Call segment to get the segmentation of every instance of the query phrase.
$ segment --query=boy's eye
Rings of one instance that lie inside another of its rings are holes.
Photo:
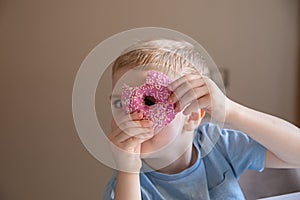
[[[122,107],[122,103],[120,99],[115,100],[113,102],[113,106],[116,108],[121,109]]]

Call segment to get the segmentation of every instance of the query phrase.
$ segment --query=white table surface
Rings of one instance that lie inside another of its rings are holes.
[[[260,200],[300,200],[300,192],[295,192],[297,193],[293,193],[282,195],[271,197],[259,199]]]

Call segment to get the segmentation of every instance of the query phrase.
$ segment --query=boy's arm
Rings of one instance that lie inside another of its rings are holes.
[[[168,87],[174,93],[168,98],[169,103],[174,103],[176,111],[183,111],[183,114],[187,115],[202,109],[211,114],[212,114],[216,121],[222,121],[225,119],[226,124],[245,133],[268,149],[266,153],[266,167],[300,167],[300,132],[299,128],[286,121],[270,115],[253,110],[234,102],[227,98],[213,81],[209,78],[200,74],[189,74],[181,77],[169,84]]]
[[[126,200],[141,200],[140,183],[139,173],[129,173],[118,171],[117,175],[115,193],[115,200],[121,200],[119,199]]]
[[[111,143],[111,148],[116,165],[117,174],[116,179],[116,184],[114,194],[114,199],[136,200],[141,199],[140,180],[140,170],[142,166],[142,162],[140,157],[141,147],[141,143],[153,137],[154,136],[152,125],[153,125],[152,121],[148,120],[143,120],[142,114],[137,112],[131,113],[133,114],[122,116],[116,120],[120,123],[118,125],[113,118],[111,125],[113,131],[109,134],[109,138]]]
[[[235,129],[237,129],[248,134],[252,138],[267,148],[265,167],[278,168],[284,167],[295,168],[300,167],[300,129],[292,124],[286,121],[276,117],[248,108],[230,100],[228,100],[228,114],[226,118],[226,124]]]

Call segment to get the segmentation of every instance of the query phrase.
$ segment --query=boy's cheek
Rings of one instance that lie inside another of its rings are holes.
[[[167,143],[171,141],[176,137],[182,132],[182,130],[184,123],[183,116],[181,116],[181,113],[178,113],[178,117],[177,115],[172,122],[162,129],[157,133],[156,133],[152,139],[155,141],[159,142],[164,141],[164,143]]]

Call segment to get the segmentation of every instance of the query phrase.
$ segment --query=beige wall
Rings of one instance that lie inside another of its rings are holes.
[[[72,116],[71,101],[73,82],[80,65],[87,54],[100,42],[113,34],[135,27],[158,26],[175,29],[192,37],[204,46],[218,66],[229,70],[229,87],[227,93],[229,97],[248,106],[279,116],[293,122],[296,118],[295,105],[300,102],[296,100],[296,71],[298,59],[299,29],[299,0],[268,0],[188,1],[176,0],[160,1],[156,0],[148,1],[129,0],[125,1],[76,1],[66,0],[54,1],[22,0],[16,1],[1,0],[0,5],[0,26],[1,112],[0,155],[1,159],[0,170],[0,199],[74,199],[100,199],[111,170],[104,166],[90,155],[81,143],[75,129]],[[103,117],[104,124],[110,123],[107,114],[98,113],[99,118]],[[97,109],[101,111],[101,100],[97,103]],[[97,94],[97,99],[101,98],[101,94]]]

